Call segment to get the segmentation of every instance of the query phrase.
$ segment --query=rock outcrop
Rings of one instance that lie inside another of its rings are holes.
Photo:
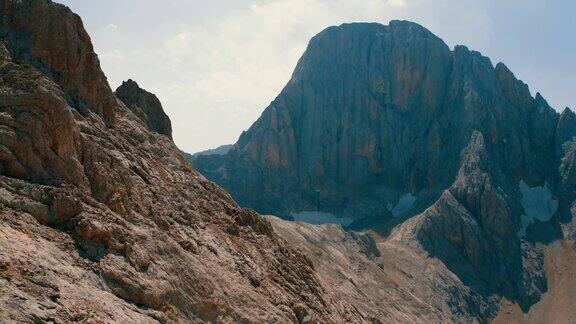
[[[90,38],[84,29],[80,17],[73,13],[66,7],[56,6],[49,0],[25,0],[21,1],[4,0],[0,2],[0,38],[7,42],[15,60],[32,66],[58,84],[65,93],[65,98],[68,105],[84,115],[89,111],[94,113],[104,120],[106,124],[112,124],[114,120],[114,114],[115,98],[100,67],[98,58],[94,51]]]
[[[481,306],[489,295],[489,302],[480,313],[489,318],[497,308],[493,302],[500,299],[490,295],[502,296],[518,302],[525,310],[539,300],[540,295],[546,291],[546,280],[544,275],[541,251],[535,246],[521,241],[518,236],[520,229],[519,204],[514,204],[504,190],[496,175],[501,174],[494,163],[481,133],[475,132],[471,137],[470,142],[462,154],[462,163],[456,179],[452,186],[426,211],[401,225],[398,231],[412,233],[414,240],[408,240],[422,247],[431,256],[439,259],[470,288],[485,300],[475,302]]]
[[[155,95],[139,87],[139,85],[134,81],[130,79],[130,80],[123,82],[121,86],[115,91],[117,98],[123,101],[123,103],[147,125],[150,130],[165,135],[170,138],[172,138],[172,132],[171,121],[164,111],[160,102]]]

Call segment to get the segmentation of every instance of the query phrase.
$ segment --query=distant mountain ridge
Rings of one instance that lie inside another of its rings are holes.
[[[452,52],[443,41],[421,26],[410,22],[392,21],[389,26],[372,23],[357,23],[328,28],[312,39],[287,85],[247,132],[243,132],[235,146],[224,156],[207,156],[196,159],[193,165],[204,175],[226,188],[242,204],[262,212],[280,215],[315,208],[318,191],[326,212],[358,219],[380,219],[385,221],[404,195],[417,196],[411,215],[432,204],[453,181],[459,168],[460,154],[474,131],[482,133],[487,143],[495,152],[495,160],[511,187],[523,180],[530,185],[556,184],[562,144],[574,135],[573,113],[568,109],[560,115],[552,109],[540,94],[532,97],[526,84],[518,80],[503,63],[493,66],[489,59],[463,46],[457,46]]]
[[[234,144],[225,144],[227,145],[222,145],[216,148],[198,152],[192,154],[188,153],[186,153],[186,155],[187,159],[191,162],[197,158],[199,156],[219,155],[223,155],[227,154],[229,150],[233,148]]]
[[[576,117],[569,108],[558,114],[539,93],[533,98],[528,88],[502,63],[493,65],[488,58],[461,45],[452,50],[440,39],[418,24],[393,20],[388,26],[372,23],[356,23],[327,28],[312,39],[283,90],[226,155],[198,157],[192,165],[204,175],[227,189],[240,204],[266,214],[284,215],[323,206],[321,211],[355,219],[352,229],[375,228],[384,236],[385,245],[401,241],[440,260],[471,290],[463,307],[489,318],[496,312],[498,296],[514,301],[527,311],[547,289],[543,250],[534,241],[549,243],[562,239],[566,234],[564,225],[571,222],[575,188],[572,171]]]

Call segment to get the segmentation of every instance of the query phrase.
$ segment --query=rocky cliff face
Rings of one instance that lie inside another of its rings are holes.
[[[114,96],[98,66],[98,61],[79,18],[63,6],[45,0],[0,2],[0,132],[0,321],[33,322],[143,322],[262,321],[297,322],[299,316],[338,321],[341,317],[328,305],[311,261],[275,234],[269,222],[249,210],[242,209],[221,189],[192,170],[169,137],[169,128],[158,129],[154,118],[166,118],[160,106],[141,90],[120,92],[121,101]],[[141,110],[149,120],[142,120]]]
[[[425,255],[440,260],[446,268],[433,276],[443,279],[445,271],[458,278],[457,293],[444,292],[452,311],[471,314],[485,322],[495,315],[501,298],[513,301],[526,311],[548,290],[543,248],[534,241],[548,243],[563,239],[562,224],[571,222],[574,197],[573,167],[574,151],[571,142],[576,134],[576,117],[570,109],[557,114],[540,94],[532,97],[526,84],[518,80],[504,64],[493,65],[488,58],[463,46],[451,50],[436,36],[415,23],[395,21],[388,26],[360,23],[328,28],[312,39],[287,85],[249,130],[242,134],[233,148],[225,156],[200,156],[192,162],[202,173],[227,189],[242,204],[262,212],[279,214],[316,209],[319,194],[322,211],[359,219],[352,227],[372,226],[384,235],[382,247],[391,246],[408,254]]]
[[[461,166],[455,181],[430,208],[401,226],[399,231],[412,233],[415,242],[432,256],[438,258],[469,287],[475,292],[484,297],[494,294],[516,301],[526,310],[540,299],[540,294],[546,291],[546,281],[543,269],[543,259],[539,248],[520,239],[518,235],[520,231],[519,206],[507,195],[499,178],[501,172],[497,170],[482,134],[476,131],[471,137],[470,142],[463,152]],[[490,312],[494,310],[488,308],[482,311]]]
[[[421,26],[397,22],[394,26],[364,25],[344,38],[347,42],[368,30],[379,31],[356,45],[370,44],[371,37],[382,37],[382,52],[394,52],[403,68],[388,66],[380,72],[394,76],[395,82],[382,86],[381,95],[391,113],[374,106],[356,117],[352,97],[328,107],[329,94],[280,97],[258,123],[270,128],[249,130],[238,144],[218,161],[228,163],[239,157],[233,172],[246,172],[243,186],[272,191],[274,182],[253,185],[251,177],[271,176],[271,182],[284,180],[278,169],[297,177],[300,171],[289,171],[295,162],[324,161],[307,172],[312,189],[312,170],[334,171],[324,156],[336,148],[373,157],[372,164],[348,158],[337,183],[361,184],[366,174],[353,175],[354,168],[385,171],[382,166],[403,166],[402,177],[416,177],[415,169],[431,172],[425,179],[403,185],[398,179],[387,179],[384,185],[420,189],[438,199],[422,213],[394,227],[386,237],[347,232],[337,225],[316,226],[264,217],[238,206],[226,192],[191,169],[170,138],[170,123],[156,97],[129,81],[112,94],[79,18],[67,8],[46,0],[0,0],[0,309],[1,322],[256,322],[487,322],[496,315],[503,298],[525,309],[536,302],[549,286],[551,291],[532,307],[537,319],[573,320],[574,310],[564,305],[560,314],[550,300],[558,296],[573,301],[562,283],[573,284],[575,276],[564,268],[574,255],[575,226],[571,221],[574,208],[574,115],[568,110],[558,117],[540,97],[526,99],[526,89],[502,66],[493,70],[503,95],[513,108],[528,106],[514,113],[497,110],[477,94],[490,88],[472,77],[486,61],[476,54],[460,49],[474,63],[463,70],[461,94],[437,102],[469,102],[468,113],[452,111],[467,124],[480,125],[474,130],[457,129],[459,124],[441,113],[446,104],[424,104],[434,114],[433,123],[453,126],[457,139],[438,125],[434,139],[443,150],[462,145],[461,153],[446,158],[456,169],[435,174],[418,160],[406,167],[402,161],[416,153],[378,137],[372,146],[360,142],[375,132],[343,128],[339,134],[355,134],[354,140],[339,137],[347,144],[328,144],[310,157],[287,155],[292,146],[279,146],[284,138],[299,150],[306,115],[324,114],[341,109],[340,119],[361,125],[368,119],[387,125],[379,114],[400,117],[424,105],[410,95],[432,98],[442,88],[423,74],[443,75],[451,85],[457,57]],[[287,89],[298,89],[304,79],[303,92],[315,94],[325,74],[304,58]],[[565,238],[544,249],[517,236],[522,229],[528,237],[547,224]],[[558,211],[549,219],[538,214],[522,219],[521,211],[547,198],[548,189],[555,191]],[[415,52],[394,44],[400,42],[424,44],[432,54],[423,59]],[[354,84],[366,84],[361,73],[353,78],[355,65],[338,68],[331,64],[325,68],[346,70]],[[367,214],[381,209],[368,200],[359,203],[351,197],[347,206],[367,206]],[[510,130],[499,129],[513,115],[526,122]],[[520,170],[508,166],[517,155],[530,160]],[[449,74],[429,62],[447,59],[451,62]],[[377,154],[393,149],[405,155],[387,160]],[[290,207],[306,201],[306,196],[291,194]],[[298,118],[290,115],[290,103],[301,102]],[[429,71],[415,77],[409,61]],[[485,115],[480,121],[473,112],[480,102]],[[330,129],[316,133],[320,140],[330,139]],[[320,57],[337,55],[312,46]],[[334,198],[349,193],[330,186]],[[317,112],[302,109],[312,101]],[[550,186],[535,187],[539,181],[549,181]],[[399,195],[386,187],[387,198]],[[334,28],[324,33],[340,38]],[[263,162],[271,163],[270,169],[260,169]],[[513,139],[515,133],[533,137]],[[525,143],[507,147],[509,141]],[[523,219],[533,225],[523,228]]]
[[[65,10],[51,5],[51,0],[42,0],[36,1],[26,0],[22,1],[2,0],[0,4],[0,37],[9,44],[11,54],[15,60],[32,66],[55,82],[66,94],[65,98],[67,103],[85,116],[89,111],[94,113],[104,120],[108,125],[114,122],[114,114],[115,98],[100,67],[98,58],[94,51],[89,37],[84,28],[80,18],[69,10]]]
[[[226,188],[243,205],[255,208],[259,211],[278,214],[315,209],[318,190],[324,211],[355,218],[386,218],[393,207],[407,194],[417,197],[414,211],[428,206],[452,183],[458,172],[461,153],[475,129],[479,131],[494,152],[494,161],[512,185],[522,180],[531,185],[554,184],[560,159],[557,149],[573,132],[569,116],[559,123],[559,116],[539,94],[533,99],[525,84],[520,81],[501,63],[494,67],[488,58],[463,46],[450,50],[444,42],[419,25],[407,22],[394,21],[388,26],[373,24],[349,24],[328,28],[312,39],[287,85],[249,130],[241,135],[235,146],[225,157],[215,156],[199,157],[193,164],[206,176]],[[557,127],[564,129],[557,134]]]

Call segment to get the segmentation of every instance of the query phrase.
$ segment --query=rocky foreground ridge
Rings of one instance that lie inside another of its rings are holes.
[[[0,0],[0,217],[0,321],[41,323],[60,322],[121,322],[125,323],[216,322],[295,322],[486,322],[498,315],[502,301],[508,315],[520,320],[526,308],[536,302],[536,317],[557,310],[546,301],[569,293],[557,283],[571,282],[556,271],[547,248],[518,239],[519,216],[500,180],[491,137],[481,132],[472,132],[458,161],[457,179],[430,208],[393,229],[387,238],[346,231],[335,225],[316,226],[264,217],[238,206],[225,191],[192,170],[170,137],[170,124],[157,98],[129,80],[113,93],[107,82],[79,17],[65,7],[47,0]],[[557,182],[565,204],[573,196],[575,145],[570,142],[557,150],[563,157]],[[562,247],[572,254],[574,235],[566,213],[554,228],[563,234]],[[564,121],[563,138],[572,139],[570,115],[559,118]],[[561,316],[551,319],[571,319],[568,306]]]
[[[240,208],[227,193],[192,170],[170,138],[169,123],[156,99],[130,81],[114,92],[110,89],[80,18],[65,7],[47,0],[1,1],[0,6],[0,208],[0,321],[33,322],[148,322],[257,321],[296,322],[307,315],[334,320],[341,319],[339,313],[331,309],[309,259],[276,235],[268,222],[251,211]]]

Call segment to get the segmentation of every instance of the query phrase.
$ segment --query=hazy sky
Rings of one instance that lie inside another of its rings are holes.
[[[176,144],[185,151],[193,152],[235,142],[240,133],[251,125],[288,80],[309,39],[327,26],[356,21],[388,23],[391,19],[403,19],[418,22],[445,40],[449,46],[463,44],[490,57],[495,64],[501,60],[521,79],[530,85],[532,93],[541,92],[558,111],[567,106],[576,107],[576,1],[572,0],[266,0],[257,1],[237,0],[55,0],[66,4],[81,16],[93,42],[111,86],[115,89],[123,80],[131,78],[159,97],[172,122]]]

